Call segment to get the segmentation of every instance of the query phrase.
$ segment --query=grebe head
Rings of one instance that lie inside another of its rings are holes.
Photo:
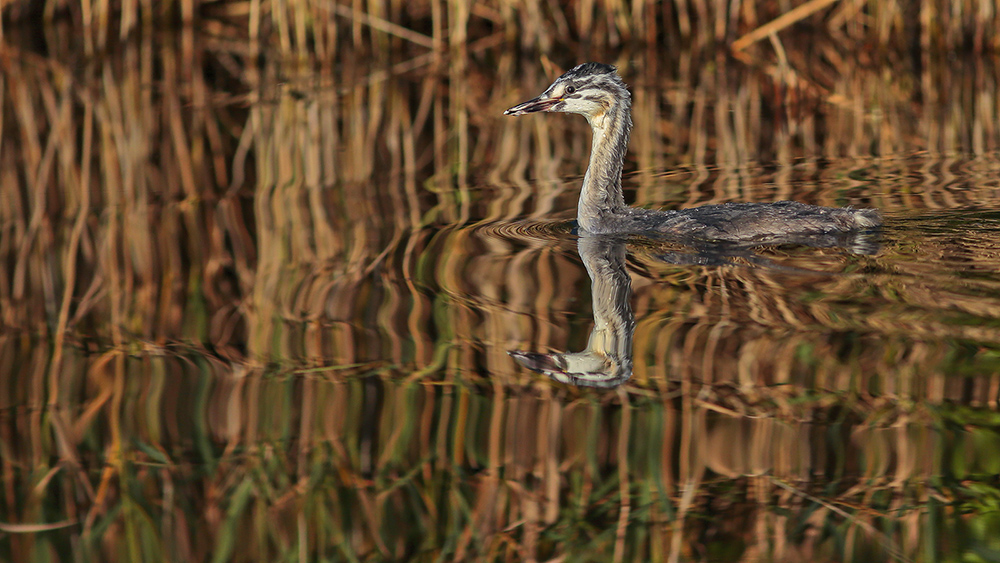
[[[536,112],[556,112],[583,114],[592,124],[599,124],[602,118],[612,107],[622,104],[630,104],[630,93],[612,65],[591,62],[579,65],[568,71],[557,79],[539,96],[506,110],[503,114],[516,116]]]

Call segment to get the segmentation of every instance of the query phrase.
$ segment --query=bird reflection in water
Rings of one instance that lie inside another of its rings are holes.
[[[635,319],[631,306],[631,281],[626,267],[627,237],[612,235],[595,235],[581,232],[578,241],[578,252],[591,279],[594,325],[585,350],[578,352],[561,352],[541,353],[513,350],[507,353],[525,367],[548,376],[557,381],[584,387],[613,388],[625,383],[633,373],[633,339]],[[708,243],[671,237],[659,239],[662,243],[684,245],[690,252],[662,252],[655,255],[657,260],[670,264],[708,266],[740,266],[794,272],[818,273],[779,264],[756,252],[756,247],[729,243]],[[837,235],[804,237],[791,235],[783,239],[771,239],[772,244],[806,246],[820,248],[841,248],[853,254],[874,255],[880,249],[879,232],[857,232]]]
[[[578,250],[591,279],[594,323],[586,349],[580,352],[535,353],[520,351],[509,351],[510,356],[526,367],[549,376],[558,381],[582,386],[603,387],[615,387],[630,379],[632,372],[632,344],[635,322],[630,303],[631,293],[630,278],[625,266],[626,252],[626,240],[619,236],[585,235],[578,239]]]

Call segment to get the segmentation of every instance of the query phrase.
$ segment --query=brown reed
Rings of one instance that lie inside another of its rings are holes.
[[[969,48],[978,53],[996,50],[1000,15],[991,0],[921,0],[915,6],[902,2],[811,0],[784,2],[765,0],[737,4],[704,0],[676,0],[660,3],[648,1],[594,0],[554,3],[481,0],[475,2],[430,0],[415,2],[318,2],[314,0],[186,0],[156,4],[147,0],[9,0],[3,7],[4,27],[28,27],[66,16],[82,31],[87,54],[106,48],[113,36],[124,38],[140,30],[169,22],[185,25],[194,23],[212,28],[218,23],[263,46],[290,55],[334,62],[344,46],[388,54],[394,37],[432,51],[465,49],[490,28],[524,47],[549,52],[556,46],[580,41],[598,48],[618,48],[633,41],[676,48],[678,39],[687,46],[728,45],[741,57],[747,46],[793,26],[824,28],[834,37],[901,53],[918,43],[925,53]]]

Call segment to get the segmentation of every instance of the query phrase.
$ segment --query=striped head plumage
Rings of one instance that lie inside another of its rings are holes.
[[[618,74],[614,66],[600,63],[589,62],[577,66],[560,76],[540,96],[506,110],[504,114],[514,116],[537,112],[560,112],[581,114],[591,121],[604,115],[613,107],[630,108],[631,97],[626,86]]]

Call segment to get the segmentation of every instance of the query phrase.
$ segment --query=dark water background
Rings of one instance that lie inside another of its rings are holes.
[[[577,116],[502,117],[502,110],[542,91],[556,73],[537,57],[491,42],[436,56],[343,54],[329,66],[253,54],[215,35],[145,33],[91,59],[67,47],[8,49],[0,82],[3,104],[0,156],[0,472],[0,558],[11,561],[490,560],[641,561],[1000,561],[1000,102],[996,61],[977,56],[863,54],[810,36],[787,40],[782,57],[745,62],[711,50],[623,49],[551,56],[561,68],[592,58],[616,64],[633,91],[635,128],[626,167],[626,198],[638,206],[678,208],[729,201],[797,201],[880,208],[887,223],[880,235],[853,249],[781,245],[726,256],[634,237],[590,255],[571,225],[591,140],[585,121]],[[579,388],[520,368],[507,351],[584,351],[595,325],[592,279],[584,265],[613,262],[619,254],[630,286],[632,377],[615,389]]]

